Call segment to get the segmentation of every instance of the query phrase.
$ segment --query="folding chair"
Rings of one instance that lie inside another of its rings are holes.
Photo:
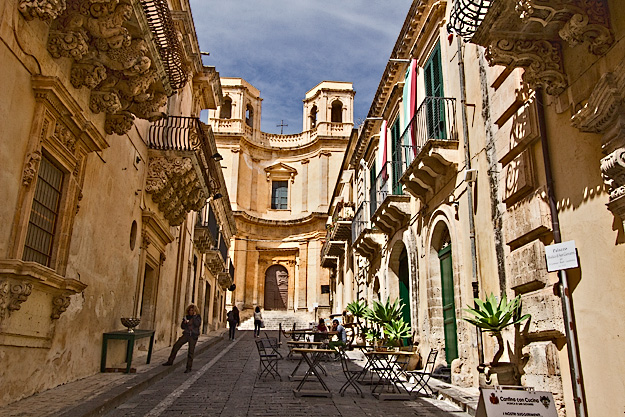
[[[433,372],[438,351],[432,348],[428,356],[426,364],[422,370],[406,371],[405,370],[405,374],[414,376],[415,380],[415,384],[410,391],[411,395],[416,389],[417,394],[422,389],[427,396],[433,396],[434,392],[428,384],[430,378]]]
[[[342,370],[347,380],[340,389],[339,392],[341,396],[344,396],[346,389],[351,385],[361,397],[364,398],[364,395],[357,383],[357,381],[362,372],[362,369],[351,369],[349,364],[350,360],[346,354],[345,347],[341,346],[339,349],[339,353],[341,362]]]
[[[280,346],[279,345],[278,339],[275,337],[269,337],[267,333],[265,332],[264,331],[265,337],[269,342],[272,349],[272,353],[276,354],[278,357],[278,359],[284,359],[282,355],[278,350]]]
[[[264,374],[271,375],[274,380],[277,375],[281,382],[281,377],[278,371],[278,363],[279,357],[274,351],[271,341],[267,339],[257,339],[256,344],[260,359],[260,371],[259,378],[263,377]]]

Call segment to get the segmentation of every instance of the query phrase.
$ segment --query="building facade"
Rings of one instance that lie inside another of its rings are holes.
[[[227,261],[230,239],[236,230],[211,128],[199,122],[200,110],[218,107],[222,98],[218,72],[202,63],[188,2],[144,1],[35,1],[11,0],[2,2],[0,56],[5,76],[0,82],[2,126],[0,130],[0,180],[4,203],[0,209],[0,378],[3,388],[0,394],[0,405],[99,372],[103,333],[123,329],[120,317],[140,317],[140,329],[155,330],[155,348],[168,346],[178,338],[180,321],[188,304],[197,303],[204,318],[204,333],[224,326],[225,295],[234,274]],[[114,367],[125,360],[125,345],[112,342],[106,367]],[[147,339],[142,339],[138,351],[147,351]]]
[[[623,261],[621,195],[621,82],[623,66],[623,12],[618,1],[438,1],[414,0],[381,80],[366,121],[350,141],[329,211],[334,221],[331,230],[352,230],[329,236],[322,251],[322,264],[331,270],[333,310],[339,313],[350,300],[401,299],[408,307],[405,312],[423,356],[432,348],[438,349],[440,366],[448,369],[452,383],[463,386],[478,386],[477,365],[491,360],[498,344],[488,334],[478,335],[475,328],[462,320],[464,306],[473,305],[473,297],[521,295],[523,312],[532,314],[528,325],[506,331],[506,359],[518,364],[516,370],[523,385],[553,392],[561,415],[616,415],[623,412],[621,366],[617,358],[623,347],[621,323],[608,318],[623,311],[621,265]],[[574,240],[580,267],[558,272],[547,272],[545,246]],[[356,208],[350,224],[345,202]],[[602,401],[606,394],[615,401]]]
[[[311,311],[326,312],[329,307],[329,274],[320,265],[320,252],[325,235],[327,214],[334,183],[353,124],[353,101],[354,93],[351,83],[324,81],[306,93],[304,101],[302,133],[291,135],[270,134],[260,131],[261,103],[260,91],[244,80],[239,78],[222,78],[223,104],[218,109],[209,111],[209,123],[213,129],[219,151],[224,157],[224,172],[238,231],[232,244],[236,287],[229,302],[243,310],[259,306],[267,310]]]

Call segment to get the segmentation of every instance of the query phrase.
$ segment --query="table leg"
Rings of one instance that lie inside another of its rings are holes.
[[[134,347],[134,338],[133,340],[132,338],[128,340],[126,357],[127,365],[126,369],[126,373],[130,373],[133,353]]]
[[[101,359],[101,372],[105,372],[106,366],[107,348],[108,342],[108,338],[105,334],[103,337],[103,341]]]
[[[153,332],[150,338],[148,353],[147,358],[147,364],[149,364],[151,360],[152,350],[153,350],[154,338],[154,334]]]

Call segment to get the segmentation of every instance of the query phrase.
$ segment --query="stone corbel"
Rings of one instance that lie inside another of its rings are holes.
[[[614,36],[610,27],[609,20],[609,14],[604,0],[586,0],[577,2],[580,6],[565,25],[560,29],[559,34],[561,38],[567,42],[572,47],[582,43],[586,43],[590,52],[599,56],[604,55],[614,42]]]
[[[543,86],[548,94],[556,96],[562,93],[567,87],[566,77],[563,69],[561,48],[558,43],[545,40],[500,39],[491,43],[487,49],[486,57],[491,65],[501,65],[511,67],[521,67],[525,69],[523,80],[532,87]]]
[[[0,282],[0,319],[10,316],[11,313],[20,309],[22,303],[26,301],[31,294],[33,289],[33,284],[21,281],[16,282],[9,280],[4,280]]]
[[[40,161],[41,161],[41,152],[37,150],[30,153],[27,157],[27,161],[24,167],[22,181],[23,185],[28,187],[32,182],[37,173]]]
[[[21,0],[18,7],[19,10],[26,20],[30,20],[37,19],[48,22],[48,21],[56,19],[66,8],[66,0]]]
[[[69,306],[71,302],[71,299],[67,293],[57,295],[52,298],[52,309],[51,318],[54,320],[59,319],[62,313],[66,311]]]

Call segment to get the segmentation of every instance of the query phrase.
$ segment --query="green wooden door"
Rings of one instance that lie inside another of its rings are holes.
[[[452,360],[458,358],[457,335],[455,310],[454,295],[454,287],[453,278],[451,244],[439,251],[438,255],[440,263],[442,286],[443,316],[444,322],[445,346],[447,364],[450,365]]]
[[[402,315],[404,322],[411,326],[410,305],[411,307],[409,284],[409,269],[407,252],[404,247],[400,256],[399,263],[399,294],[400,300],[403,304]],[[402,341],[404,345],[408,345],[412,338],[406,338]]]
[[[444,102],[441,98],[444,98],[440,43],[437,43],[424,68],[424,72],[426,95],[426,113],[428,133],[428,139],[446,139],[445,109]]]
[[[391,129],[392,147],[392,184],[391,193],[394,195],[403,195],[402,186],[398,181],[402,174],[402,153],[400,125],[400,119],[398,116]]]

